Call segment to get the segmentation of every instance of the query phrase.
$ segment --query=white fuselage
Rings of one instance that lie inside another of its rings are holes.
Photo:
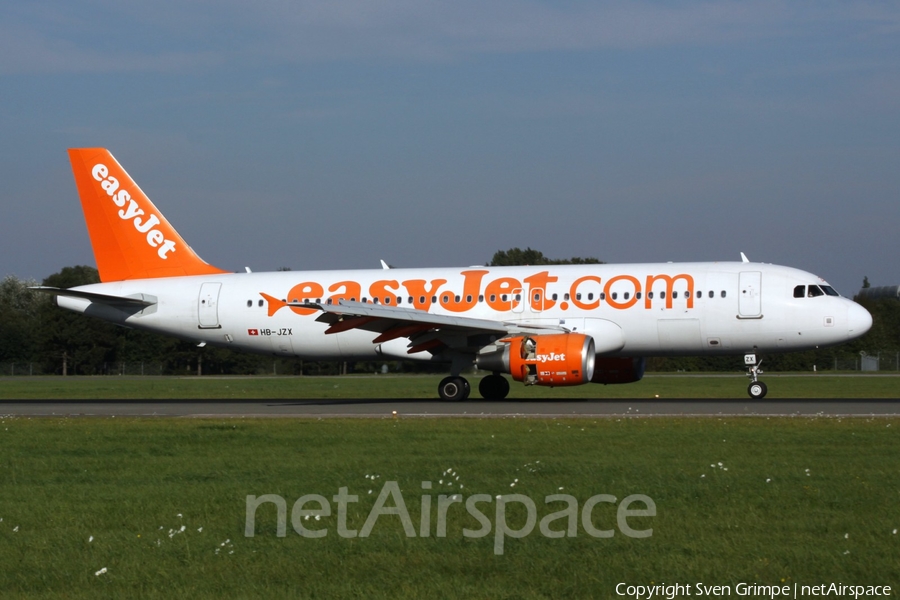
[[[798,286],[828,286],[821,278],[794,268],[759,263],[707,262],[589,265],[241,273],[131,280],[84,286],[76,289],[113,296],[152,297],[156,303],[143,310],[114,308],[85,299],[59,296],[59,306],[139,329],[159,332],[198,342],[256,352],[312,359],[363,359],[380,357],[432,360],[429,352],[407,355],[407,338],[374,345],[375,332],[354,329],[326,335],[328,324],[315,320],[323,313],[313,308],[274,304],[260,294],[295,303],[353,300],[469,318],[560,327],[594,336],[598,356],[642,356],[763,353],[803,350],[840,343],[861,335],[871,326],[871,315],[853,301],[836,295],[797,296]]]

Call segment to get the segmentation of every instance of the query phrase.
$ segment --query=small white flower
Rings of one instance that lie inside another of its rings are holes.
[[[91,543],[93,540],[94,539],[93,536],[90,536],[88,540],[88,543]]]
[[[705,474],[701,474],[701,478],[705,478]]]
[[[95,576],[99,576],[103,574],[107,573],[107,568],[105,567],[95,572]]]
[[[176,515],[178,518],[182,518],[182,514],[180,513]]]
[[[845,539],[849,539],[849,533],[845,533],[844,537]]]
[[[372,494],[372,490],[370,490],[372,489],[368,490],[368,494]]]
[[[315,519],[316,521],[320,521],[321,517],[320,515],[315,515]]]
[[[510,486],[510,487],[514,487],[515,485],[515,483],[511,483]]]
[[[719,467],[722,467],[723,465],[723,463],[721,462],[719,462],[717,463]]]
[[[896,535],[898,530],[895,528],[892,533],[895,535]]]
[[[443,480],[441,480],[443,479],[439,480],[439,484],[443,484]]]
[[[766,483],[768,483],[772,481],[770,480],[772,479],[768,478],[766,479]]]
[[[198,532],[202,532],[203,528],[202,526],[197,529]]]
[[[557,489],[561,491],[564,490],[564,487],[560,487]]]
[[[19,526],[16,526],[13,530],[13,532],[18,532],[19,528]]]

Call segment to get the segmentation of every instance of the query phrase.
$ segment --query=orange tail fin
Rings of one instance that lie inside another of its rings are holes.
[[[191,249],[115,159],[108,150],[100,148],[68,149],[68,151],[101,281],[106,282],[133,279],[213,274],[227,272],[207,264]]]

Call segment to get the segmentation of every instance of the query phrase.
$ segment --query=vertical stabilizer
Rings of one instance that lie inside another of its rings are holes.
[[[108,150],[100,148],[68,149],[68,151],[101,281],[106,282],[134,279],[214,274],[226,272],[206,263],[191,249],[115,159]]]

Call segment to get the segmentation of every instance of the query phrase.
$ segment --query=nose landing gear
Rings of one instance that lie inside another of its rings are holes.
[[[765,397],[767,393],[767,388],[766,384],[758,380],[758,375],[763,373],[760,367],[762,360],[758,358],[756,354],[748,354],[744,357],[748,370],[748,376],[751,381],[748,387],[748,394],[752,399],[759,400]]]

